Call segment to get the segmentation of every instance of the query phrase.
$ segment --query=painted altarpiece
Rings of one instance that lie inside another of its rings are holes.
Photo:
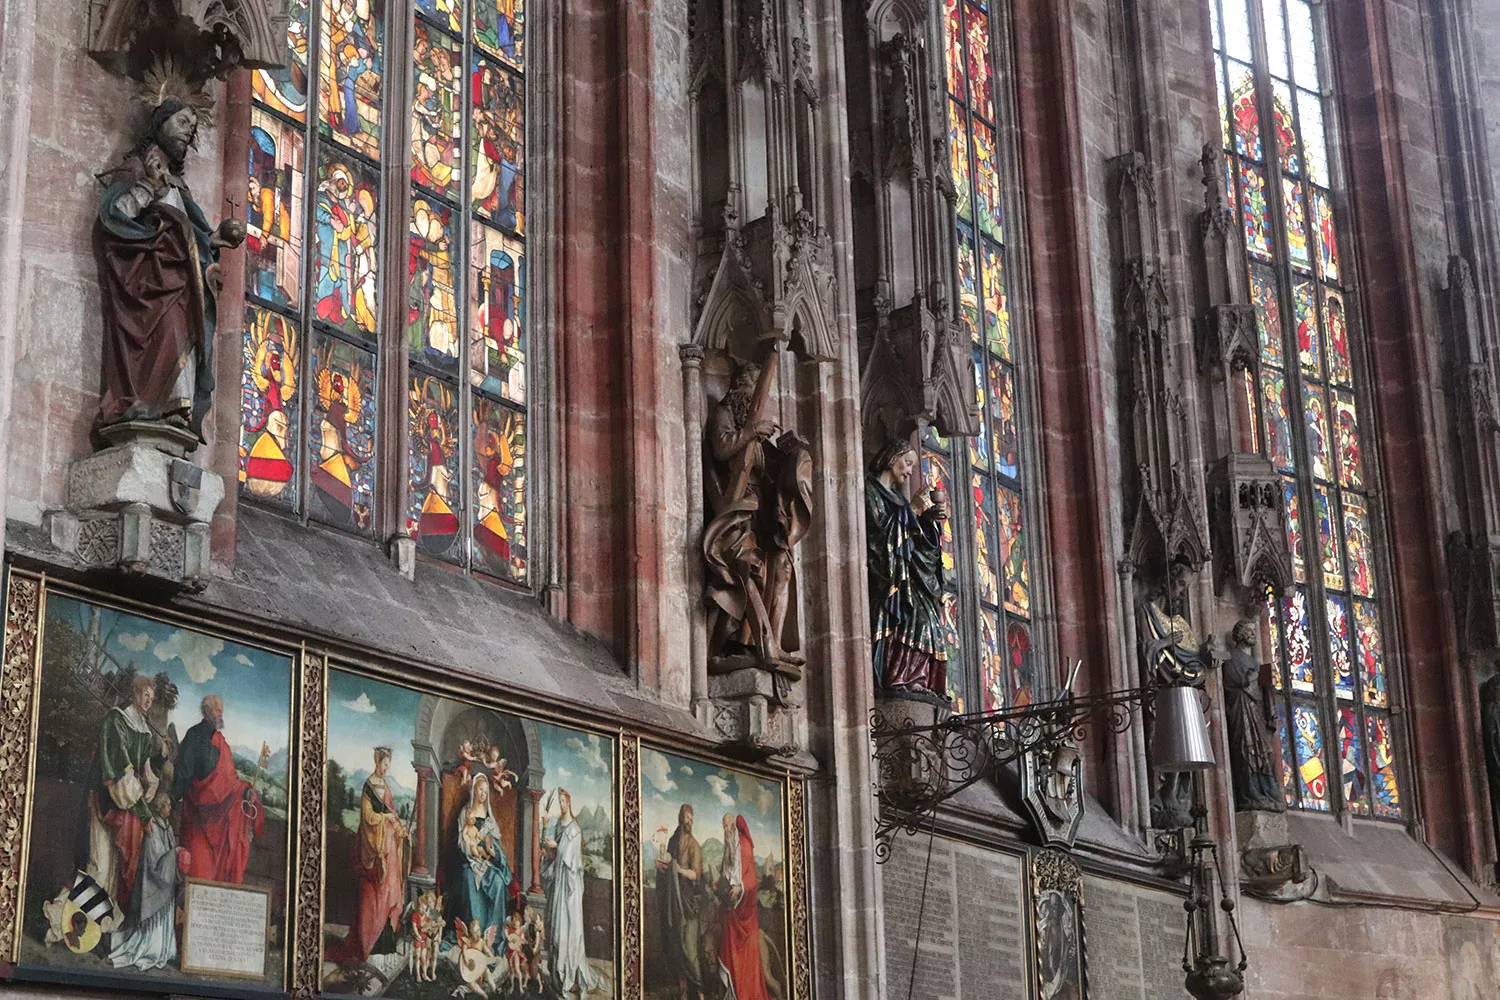
[[[658,847],[652,834],[682,803],[657,802],[659,772],[693,769],[696,783],[678,771],[683,802],[701,803],[705,826],[722,827],[722,813],[744,816],[758,923],[754,954],[769,940],[776,952],[771,978],[777,1000],[811,1000],[804,785],[790,774],[641,745],[642,735],[557,709],[516,704],[451,676],[428,680],[411,668],[357,662],[286,636],[268,637],[101,595],[10,568],[0,689],[0,954],[15,979],[224,997],[352,993],[420,1000],[430,996],[557,997],[574,986],[582,997],[646,1000],[664,964],[655,894]],[[178,776],[192,741],[227,752],[198,768],[230,791],[221,814],[191,780]],[[113,854],[115,873],[89,854],[90,842],[107,849],[132,828],[115,801],[129,767],[141,794],[119,796],[138,815],[141,847]],[[232,968],[244,947],[246,919],[266,926],[254,970]],[[121,881],[139,886],[151,870],[153,908],[125,903],[114,924]],[[109,957],[129,937],[153,969],[116,969]],[[99,758],[120,775],[93,794]],[[743,877],[725,877],[725,899],[745,900]],[[155,937],[134,934],[144,914],[157,916]],[[706,997],[723,995],[715,958]],[[212,930],[235,946],[203,950]],[[722,832],[712,862],[723,872]],[[105,744],[101,719],[111,721],[114,740]],[[81,684],[96,690],[84,707]],[[62,726],[81,714],[89,724]]]

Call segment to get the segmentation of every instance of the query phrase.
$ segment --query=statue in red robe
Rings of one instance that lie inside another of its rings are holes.
[[[231,749],[223,735],[223,703],[217,695],[205,696],[201,708],[203,720],[188,730],[181,745],[175,774],[174,793],[182,802],[181,845],[192,855],[186,876],[233,884],[242,884],[253,839],[262,833],[265,812],[258,794],[249,783],[237,775]]]
[[[723,821],[724,837],[724,853],[718,892],[723,906],[719,963],[720,978],[733,1000],[769,1000],[761,960],[758,902],[758,886],[753,843],[744,817],[726,814]]]

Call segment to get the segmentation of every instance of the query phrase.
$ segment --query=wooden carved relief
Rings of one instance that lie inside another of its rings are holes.
[[[644,1000],[642,932],[642,862],[640,772],[640,741],[638,736],[627,735],[622,738],[620,748],[621,869],[621,917],[622,921],[621,964],[622,1000]]]
[[[23,863],[31,781],[34,705],[40,665],[39,654],[41,621],[43,612],[43,581],[11,570],[8,576],[3,667],[0,676],[0,956],[13,963],[19,956],[19,940],[24,879]]]
[[[322,894],[325,876],[323,825],[325,810],[325,780],[327,769],[327,656],[322,654],[308,654],[304,651],[302,662],[301,718],[297,793],[298,813],[298,832],[292,980],[291,991],[296,1000],[313,1000],[320,992],[323,955]]]

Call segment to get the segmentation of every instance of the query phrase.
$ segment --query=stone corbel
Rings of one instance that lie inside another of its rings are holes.
[[[882,316],[878,322],[874,347],[862,373],[861,398],[866,421],[867,443],[875,447],[888,437],[910,435],[920,423],[929,423],[945,436],[972,436],[980,431],[980,416],[974,388],[972,363],[961,353],[964,339],[960,330],[928,309],[920,294],[908,305]]]

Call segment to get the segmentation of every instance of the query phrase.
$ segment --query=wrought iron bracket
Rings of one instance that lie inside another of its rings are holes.
[[[1079,696],[1070,695],[1050,701],[986,712],[953,715],[926,726],[907,716],[895,722],[878,708],[872,712],[871,729],[877,780],[876,858],[881,864],[889,857],[894,836],[899,832],[914,834],[930,825],[940,805],[1031,752],[1049,755],[1083,740],[1090,729],[1099,729],[1111,735],[1125,731],[1131,724],[1133,711],[1153,698],[1157,689],[1154,685]]]

